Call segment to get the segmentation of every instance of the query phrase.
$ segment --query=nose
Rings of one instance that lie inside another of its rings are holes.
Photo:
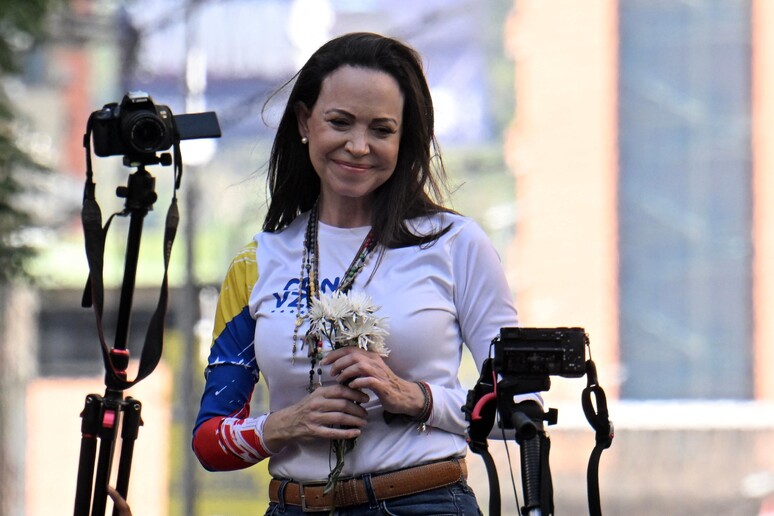
[[[345,145],[345,149],[354,156],[362,156],[367,155],[370,151],[367,135],[364,131],[352,131]]]

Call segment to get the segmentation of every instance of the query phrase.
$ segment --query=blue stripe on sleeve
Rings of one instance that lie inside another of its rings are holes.
[[[240,365],[250,370],[254,376],[254,381],[258,381],[259,373],[256,362],[254,346],[255,320],[250,316],[248,307],[244,307],[241,312],[228,322],[223,330],[214,340],[208,360],[208,371],[214,366],[224,364]]]
[[[245,408],[249,404],[255,384],[254,377],[250,369],[238,365],[228,364],[222,364],[210,368],[208,374],[199,412],[193,431],[194,434],[199,426],[210,418],[218,416],[229,416]]]
[[[194,428],[194,433],[203,422],[215,416],[229,416],[243,409],[249,404],[255,385],[259,378],[259,372],[256,362],[254,344],[255,321],[250,315],[246,306],[241,312],[227,323],[224,329],[215,339],[212,345],[205,374],[206,382],[198,416]]]

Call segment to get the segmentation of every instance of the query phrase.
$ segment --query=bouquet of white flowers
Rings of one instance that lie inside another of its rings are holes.
[[[346,294],[335,290],[330,296],[322,295],[313,301],[309,310],[310,328],[306,335],[306,343],[309,347],[309,355],[316,364],[323,358],[325,341],[332,350],[350,346],[356,346],[362,349],[375,352],[384,357],[388,356],[389,350],[385,345],[384,340],[388,333],[385,327],[386,319],[374,315],[380,307],[373,304],[370,298],[362,292],[350,292]],[[331,471],[324,492],[326,493],[333,489],[344,465],[344,456],[355,446],[355,439],[332,441],[332,449],[336,456],[337,464]]]

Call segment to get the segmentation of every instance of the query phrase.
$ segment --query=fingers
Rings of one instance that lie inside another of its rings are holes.
[[[331,365],[330,374],[340,383],[346,384],[352,379],[360,377],[373,377],[384,380],[393,374],[380,355],[375,353],[366,351],[356,347],[339,348],[328,353],[321,362],[321,365]]]
[[[367,417],[367,411],[360,405],[369,401],[369,396],[363,392],[340,384],[336,384],[328,386],[320,387],[314,391],[310,397],[310,404],[312,409],[321,413],[334,415],[339,413],[353,416],[364,419]]]
[[[322,365],[330,365],[330,374],[338,383],[350,386],[355,389],[368,389],[372,391],[384,402],[386,397],[394,394],[394,390],[402,381],[385,362],[383,358],[377,354],[354,347],[336,349],[330,353],[321,361]]]
[[[285,439],[310,437],[335,438],[345,439],[358,436],[362,427],[367,423],[368,411],[358,404],[367,402],[370,398],[367,394],[340,384],[319,387],[297,404],[276,413],[282,417],[281,425],[285,434]]]
[[[366,351],[356,347],[347,347],[332,351],[321,361],[322,365],[330,365],[330,373],[340,384],[347,385],[354,389],[367,389],[373,392],[380,400],[385,410],[397,413],[404,413],[408,414],[416,411],[418,403],[421,409],[423,397],[420,390],[414,383],[403,379],[394,373],[381,356],[376,353]]]
[[[128,504],[120,494],[111,486],[107,486],[106,490],[109,497],[113,500],[114,506],[120,516],[132,516],[130,508]]]
[[[316,417],[310,414],[310,420],[308,423],[307,437],[331,439],[346,439],[358,437],[366,423],[364,419],[358,417],[342,414],[331,418],[329,414]]]
[[[323,365],[331,364],[342,358],[350,356],[362,356],[368,354],[369,352],[356,346],[348,346],[329,351],[320,363]]]

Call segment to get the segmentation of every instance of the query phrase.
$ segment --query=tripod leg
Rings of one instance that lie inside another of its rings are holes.
[[[91,394],[86,397],[84,408],[81,414],[82,421],[81,430],[82,434],[78,469],[74,516],[89,516],[96,452],[97,446],[97,436],[99,429],[99,419],[102,405],[100,396]]]
[[[540,460],[541,448],[540,435],[538,434],[529,439],[525,439],[520,442],[520,449],[522,472],[522,482],[524,494],[524,506],[521,512],[526,515],[540,515],[541,505],[540,488],[541,482],[541,458]]]
[[[532,516],[548,516],[554,513],[553,496],[553,488],[549,460],[550,440],[544,432],[540,431],[534,437],[520,441],[520,449],[522,469],[522,480],[525,503],[521,513]]]
[[[137,439],[139,426],[143,425],[141,417],[141,404],[138,400],[128,397],[124,409],[124,416],[122,424],[122,441],[116,485],[116,490],[125,499],[127,499],[130,474],[135,440]],[[115,510],[113,515],[117,516]]]
[[[117,428],[120,423],[121,407],[122,399],[104,398],[105,408],[102,414],[100,433],[100,444],[92,505],[92,516],[104,516],[107,502],[107,487],[109,480],[115,446]]]

